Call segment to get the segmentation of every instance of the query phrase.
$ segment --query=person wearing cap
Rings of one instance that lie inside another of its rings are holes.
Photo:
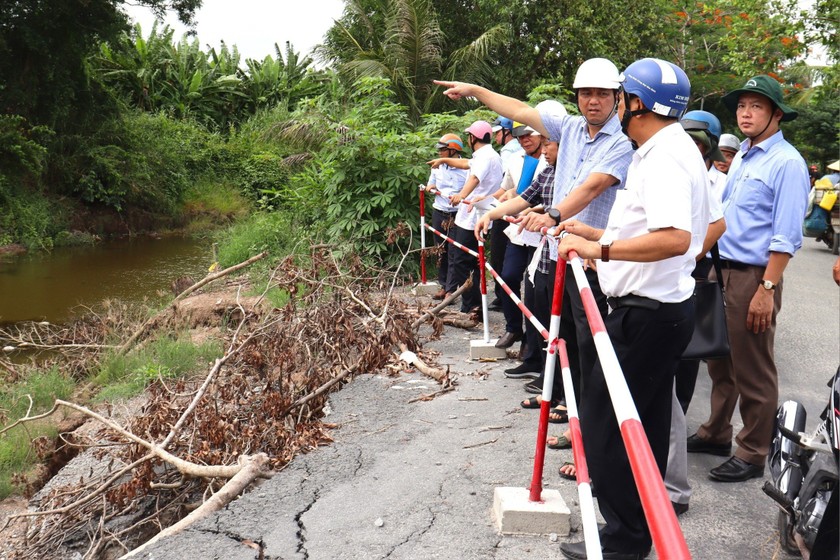
[[[781,307],[783,273],[789,261],[802,244],[802,223],[807,204],[809,185],[807,165],[799,152],[784,139],[779,123],[795,119],[798,113],[784,103],[780,84],[768,75],[760,75],[748,80],[744,86],[724,95],[724,105],[735,114],[739,128],[746,137],[729,170],[723,200],[727,229],[719,241],[726,305],[727,324],[731,350],[729,358],[707,361],[712,384],[710,417],[688,440],[688,451],[730,456],[733,432],[732,414],[739,400],[743,427],[735,438],[737,449],[727,461],[710,471],[710,478],[724,482],[739,482],[762,476],[774,427],[778,400],[778,376],[774,360],[774,341],[776,318]]]
[[[494,196],[503,201],[525,190],[545,164],[545,159],[541,157],[542,149],[542,136],[529,126],[514,122],[513,134],[523,149],[523,153],[514,155],[510,159],[499,190]],[[510,224],[503,220],[494,220],[491,232],[491,239],[497,236],[505,237],[505,243],[502,261],[498,266],[491,264],[515,295],[521,299],[521,285],[524,271],[528,261],[528,250],[520,236],[515,234],[516,228],[507,228]],[[494,345],[499,348],[508,348],[523,338],[523,315],[520,309],[507,294],[502,294],[500,301],[505,320],[505,332]],[[498,245],[494,245],[491,250],[496,253]]]
[[[491,125],[485,121],[475,121],[465,130],[472,157],[469,162],[460,162],[456,159],[446,158],[438,158],[428,162],[434,170],[442,165],[459,164],[469,168],[469,174],[462,188],[450,197],[450,204],[458,208],[455,218],[454,240],[474,251],[478,251],[478,242],[473,233],[475,225],[478,221],[490,208],[495,200],[491,195],[497,191],[503,177],[501,158],[493,149],[491,143]],[[479,281],[480,273],[477,259],[463,251],[459,250],[451,252],[448,273],[448,291],[453,292],[472,275],[473,279],[472,287],[462,294],[461,312],[481,315],[481,299]],[[476,198],[476,204],[469,203]]]
[[[605,326],[660,473],[664,476],[668,455],[674,379],[679,360],[692,335],[694,322],[693,293],[695,282],[691,274],[707,233],[710,214],[707,170],[697,148],[678,122],[690,98],[690,83],[684,71],[670,62],[646,57],[631,64],[622,72],[622,93],[618,109],[623,130],[638,147],[628,171],[625,189],[618,194],[605,229],[596,229],[576,219],[563,222],[559,227],[570,233],[559,242],[558,255],[567,260],[573,250],[582,258],[598,259],[598,278],[612,310],[606,317]],[[621,433],[607,385],[602,361],[598,361],[585,382],[580,417],[588,466],[598,494],[598,506],[607,525],[599,531],[604,559],[632,560],[647,557],[652,541]],[[561,543],[561,552],[570,559],[586,558],[585,542]]]
[[[719,145],[719,149],[725,160],[726,161],[715,161],[714,166],[717,170],[724,174],[728,173],[732,161],[736,153],[739,151],[741,142],[736,136],[732,134],[725,133],[720,136]]]
[[[499,153],[502,160],[502,170],[506,173],[512,164],[516,165],[521,162],[520,158],[525,152],[518,139],[513,133],[514,123],[511,119],[499,115],[492,124],[492,130],[495,142],[499,147]],[[509,223],[502,220],[496,220],[490,233],[489,258],[491,266],[498,271],[502,270],[506,252],[510,241],[505,233]],[[489,304],[489,310],[502,310],[504,301],[508,299],[500,285],[496,284],[494,288],[495,297]]]
[[[452,195],[460,191],[467,179],[469,171],[444,164],[432,170],[426,188],[427,193],[433,189],[437,191],[433,205],[433,216],[432,225],[438,231],[448,234],[454,221],[458,208],[450,204],[449,199]],[[448,285],[448,271],[450,255],[459,249],[438,236],[434,236],[436,246],[445,245],[441,251],[438,263],[438,281],[441,288],[438,293],[432,295],[433,299],[440,300],[446,298]],[[458,135],[450,133],[442,136],[436,144],[439,157],[460,159],[463,151],[463,142]]]

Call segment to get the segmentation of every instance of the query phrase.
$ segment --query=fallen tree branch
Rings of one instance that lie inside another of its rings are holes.
[[[346,369],[339,374],[322,385],[317,389],[311,393],[297,400],[281,412],[280,416],[282,417],[292,410],[303,405],[326,392],[334,385],[352,373],[353,369]]]
[[[134,557],[153,544],[165,537],[177,534],[193,523],[221,509],[232,501],[240,494],[256,479],[269,477],[270,475],[265,469],[269,459],[265,453],[259,453],[252,456],[241,456],[238,472],[224,484],[222,488],[198,508],[175,524],[163,530],[150,540],[121,557],[122,560]]]
[[[448,376],[448,372],[438,368],[434,368],[428,365],[413,352],[409,351],[407,347],[404,343],[400,343],[399,346],[401,352],[398,356],[399,359],[414,367],[423,374],[434,379],[445,386],[449,380]]]
[[[223,270],[216,273],[209,274],[202,279],[180,293],[172,300],[168,306],[148,319],[145,323],[130,336],[128,340],[118,347],[117,354],[121,355],[126,353],[146,331],[153,322],[162,314],[166,312],[179,302],[198,289],[211,282],[227,275],[231,273],[242,269],[266,257],[268,253],[263,252],[238,264]]]
[[[448,296],[439,304],[427,312],[411,324],[411,328],[414,329],[418,328],[421,324],[447,307],[450,303],[464,292],[472,287],[472,277],[470,276],[457,290]]]

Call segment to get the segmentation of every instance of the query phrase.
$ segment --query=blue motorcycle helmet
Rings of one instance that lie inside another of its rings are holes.
[[[627,134],[627,127],[632,116],[650,112],[670,118],[678,118],[686,111],[690,95],[690,82],[684,71],[674,64],[663,60],[652,58],[645,58],[636,61],[626,68],[620,77],[625,103],[624,115],[622,117],[622,130]],[[630,94],[638,97],[644,105],[643,110],[629,111]]]
[[[492,122],[492,132],[494,133],[500,130],[505,129],[511,132],[514,127],[513,120],[500,115]]]
[[[706,111],[700,110],[693,110],[686,113],[679,122],[685,131],[696,140],[702,143],[706,146],[706,150],[704,154],[704,158],[722,162],[726,161],[719,148],[719,140],[721,135],[722,129],[719,119],[714,115]]]

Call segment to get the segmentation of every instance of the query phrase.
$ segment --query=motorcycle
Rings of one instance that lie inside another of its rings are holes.
[[[765,482],[763,489],[780,507],[777,521],[780,545],[785,552],[801,556],[806,560],[838,560],[840,556],[840,533],[838,475],[840,468],[840,367],[828,384],[831,391],[828,405],[820,416],[821,422],[813,432],[805,433],[807,413],[802,403],[790,400],[783,403],[777,411],[777,427],[770,449],[769,464],[772,480]]]

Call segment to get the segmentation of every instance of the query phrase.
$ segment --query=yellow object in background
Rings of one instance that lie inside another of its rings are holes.
[[[831,190],[826,192],[825,192],[819,204],[820,207],[827,211],[831,211],[834,206],[835,202],[837,201],[838,195],[837,191]]]

